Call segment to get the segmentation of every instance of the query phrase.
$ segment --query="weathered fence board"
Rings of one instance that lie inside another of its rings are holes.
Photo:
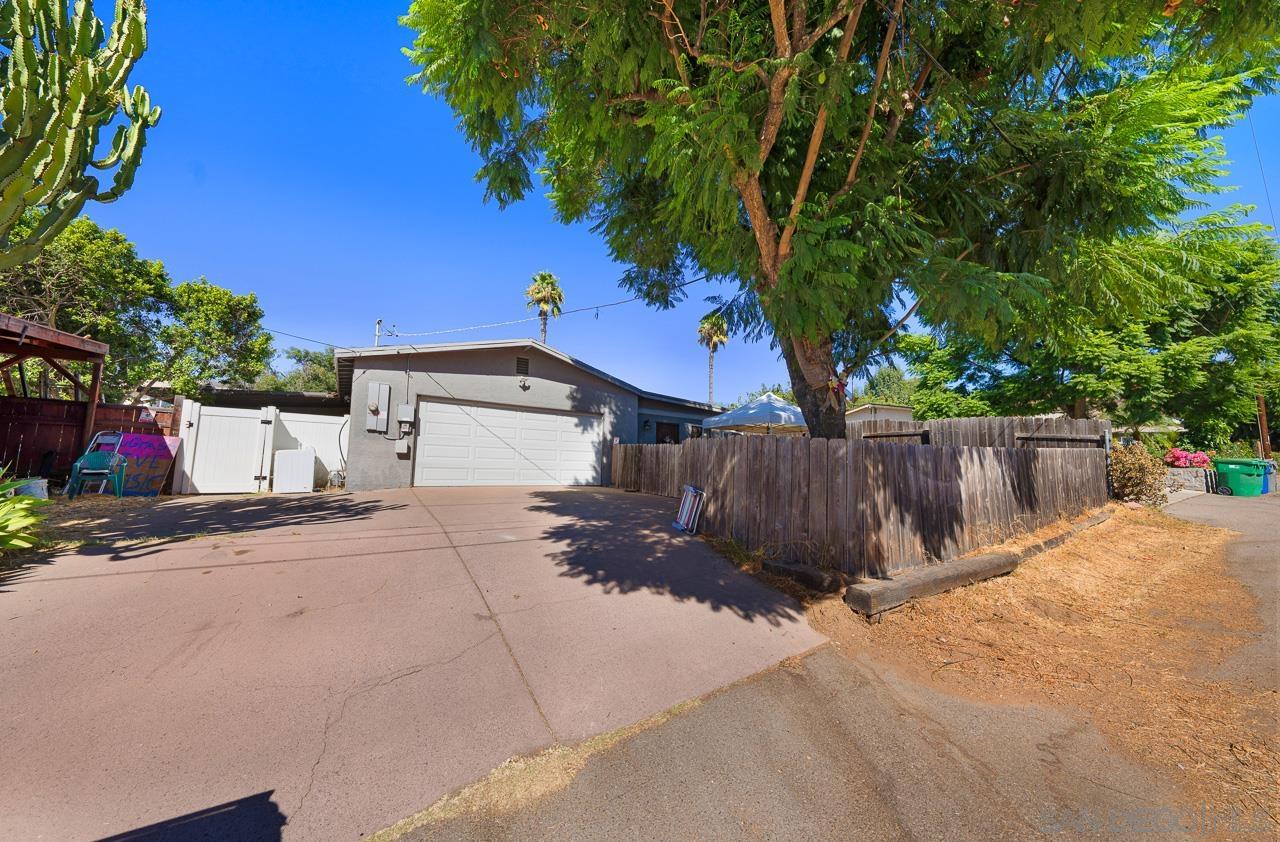
[[[722,439],[692,439],[681,445],[613,445],[614,486],[676,498],[685,483],[702,487],[707,495],[702,529],[791,560],[833,567],[857,576],[881,576],[921,564],[943,561],[1106,504],[1106,452],[1095,447],[905,445],[889,446],[875,440],[813,440],[796,437],[748,436]],[[943,432],[945,436],[981,437],[994,430],[971,426]],[[1044,435],[1071,437],[1079,432],[1068,424]]]
[[[1103,447],[1111,428],[1110,421],[1098,419],[1043,418],[1033,417],[977,417],[919,421],[904,421],[884,419],[849,421],[846,434],[851,438],[862,438],[879,443],[916,444],[995,447],[1088,449]]]

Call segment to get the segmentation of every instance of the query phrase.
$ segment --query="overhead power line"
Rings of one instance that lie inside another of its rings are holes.
[[[538,321],[541,317],[536,315],[513,320],[421,332],[403,332],[392,328],[391,332],[383,335],[402,337],[415,337],[430,336],[462,332],[473,330],[507,326],[517,324]],[[638,294],[629,298],[611,302],[565,310],[560,313],[561,317],[580,313],[597,311],[643,300],[644,296]],[[708,279],[708,274],[683,282],[672,287],[672,291],[683,289],[691,285]]]
[[[1261,181],[1271,220],[1272,228],[1278,230],[1275,211],[1273,206],[1263,159],[1252,118],[1250,113],[1246,111],[1246,118],[1250,131],[1261,176]]]
[[[342,345],[338,343],[310,338],[264,326],[262,329],[270,333],[291,338],[318,345],[326,346],[346,351],[353,351],[354,349]]]
[[[450,334],[482,329],[494,328],[538,321],[541,317],[536,315],[518,319],[420,332],[402,332],[394,329],[382,335],[390,337],[417,337]],[[581,307],[562,311],[561,316],[597,311],[643,300],[644,295],[636,295],[629,298],[601,304]],[[355,349],[336,343],[303,336],[269,327],[262,328],[271,333],[314,344],[331,347],[350,352]],[[710,275],[703,275],[673,286],[672,291],[679,290],[708,279]],[[406,348],[414,347],[407,344]]]

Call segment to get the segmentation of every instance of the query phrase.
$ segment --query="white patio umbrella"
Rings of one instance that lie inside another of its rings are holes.
[[[703,428],[752,433],[795,435],[807,433],[807,428],[801,410],[796,406],[785,401],[770,391],[737,408],[703,420]]]

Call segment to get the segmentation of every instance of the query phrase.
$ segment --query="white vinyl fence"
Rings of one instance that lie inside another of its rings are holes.
[[[257,492],[270,490],[275,451],[312,446],[328,472],[344,470],[349,425],[347,416],[340,417],[280,412],[273,406],[254,410],[208,406],[189,400],[183,402],[180,429],[182,444],[175,469],[174,492],[180,494],[211,494]]]

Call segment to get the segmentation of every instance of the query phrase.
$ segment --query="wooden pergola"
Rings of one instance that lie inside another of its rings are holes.
[[[96,408],[100,398],[104,360],[109,351],[107,344],[5,314],[0,312],[0,355],[9,354],[7,358],[0,360],[0,375],[10,396],[17,396],[11,369],[26,359],[40,359],[67,380],[75,388],[77,398],[87,401],[81,446],[87,446],[93,430]],[[88,388],[63,365],[64,361],[90,362],[92,366],[92,375]]]

